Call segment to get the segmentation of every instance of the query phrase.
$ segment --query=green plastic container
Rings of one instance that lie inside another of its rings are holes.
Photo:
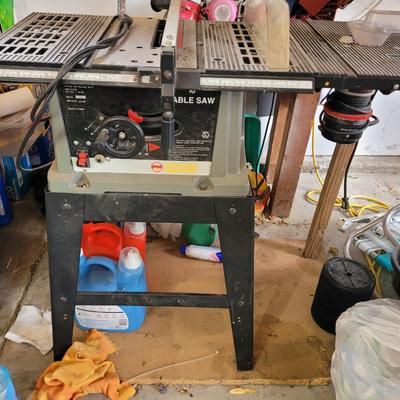
[[[261,141],[261,123],[259,117],[253,114],[245,114],[245,148],[246,158],[247,162],[251,164],[254,171],[258,172],[258,166],[257,164],[260,151]]]
[[[182,225],[182,235],[188,245],[211,246],[215,241],[217,237],[218,233],[217,225],[211,224],[193,224],[187,223]]]
[[[0,0],[0,32],[3,32],[12,27],[14,23],[13,10],[13,0]]]

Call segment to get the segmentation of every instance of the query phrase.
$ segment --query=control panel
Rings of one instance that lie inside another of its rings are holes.
[[[161,116],[160,89],[123,88],[70,84],[65,84],[57,90],[67,135],[70,153],[77,167],[90,169],[93,162],[100,163],[110,159],[149,160],[165,160],[161,148]],[[212,161],[220,98],[220,91],[177,90],[175,97],[175,137],[176,145],[168,157],[169,160],[182,161]]]

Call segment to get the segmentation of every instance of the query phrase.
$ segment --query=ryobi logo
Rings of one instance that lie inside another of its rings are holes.
[[[151,164],[151,168],[153,172],[158,173],[159,173],[163,171],[163,165],[162,163],[157,161],[158,162],[154,162]]]

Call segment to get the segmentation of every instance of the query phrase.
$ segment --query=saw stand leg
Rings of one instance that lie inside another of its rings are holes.
[[[226,198],[206,198],[165,195],[114,193],[97,195],[52,193],[46,195],[46,209],[48,225],[48,241],[54,351],[54,360],[60,360],[72,342],[75,304],[86,305],[127,305],[216,308],[228,308],[230,313],[236,356],[237,369],[241,371],[253,369],[253,303],[254,281],[254,202],[252,197]],[[155,222],[184,222],[217,223],[219,227],[221,246],[224,259],[223,263],[227,295],[178,293],[123,293],[77,292],[82,224],[86,221],[133,221],[141,220]]]

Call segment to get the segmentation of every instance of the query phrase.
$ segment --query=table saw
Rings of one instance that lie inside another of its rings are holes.
[[[384,46],[377,48],[344,43],[340,39],[350,34],[345,23],[329,21],[291,21],[287,66],[275,67],[259,35],[260,26],[247,19],[232,23],[179,21],[180,0],[161,1],[169,10],[166,18],[134,18],[126,34],[112,48],[96,51],[64,75],[55,89],[49,110],[54,138],[56,159],[48,174],[47,210],[54,346],[55,358],[60,358],[71,342],[75,305],[131,305],[228,308],[230,312],[238,370],[247,370],[253,367],[254,203],[248,183],[243,141],[243,119],[246,91],[313,92],[322,88],[378,89],[387,92],[400,88],[400,35],[393,33]],[[77,293],[77,288],[81,226],[84,221],[138,221],[218,223],[222,250],[227,291],[226,295],[179,293]],[[0,81],[39,83],[50,83],[57,77],[60,69],[75,53],[117,33],[120,20],[116,17],[86,15],[34,13],[0,36]],[[290,32],[280,29],[275,39],[284,43]],[[124,14],[121,1],[120,16]]]

